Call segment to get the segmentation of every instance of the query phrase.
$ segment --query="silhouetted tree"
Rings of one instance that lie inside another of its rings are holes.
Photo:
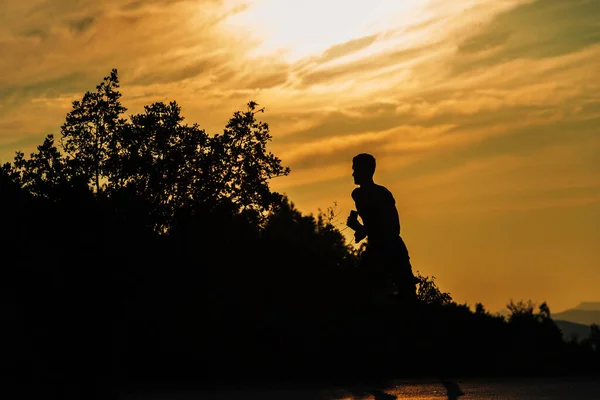
[[[511,313],[509,317],[509,321],[516,321],[520,319],[530,319],[532,320],[536,318],[534,315],[536,305],[530,300],[526,302],[521,300],[515,303],[512,299],[507,305],[508,309]]]
[[[168,104],[158,102],[144,108],[144,113],[131,116],[131,122],[123,125],[118,140],[118,156],[113,158],[119,161],[112,166],[111,174],[114,178],[110,188],[112,195],[123,192],[142,200],[151,219],[150,224],[160,233],[168,230],[176,213],[181,210],[203,200],[206,184],[202,179],[212,179],[208,173],[210,148],[209,136],[195,124],[191,126],[182,123],[184,119],[180,112],[180,107],[175,101]]]
[[[54,137],[51,133],[45,139],[42,145],[37,147],[37,152],[31,153],[29,158],[25,158],[23,152],[17,152],[12,167],[13,179],[18,182],[25,191],[36,197],[40,197],[48,200],[55,201],[66,198],[73,195],[75,191],[85,191],[86,179],[77,173],[67,161],[55,145]]]
[[[476,303],[475,312],[476,315],[489,315],[489,314],[485,309],[484,305],[481,303]]]
[[[211,143],[210,164],[211,168],[210,173],[215,182],[211,195],[220,198],[225,196],[231,199],[241,210],[250,209],[262,214],[282,199],[279,195],[271,193],[269,186],[269,179],[289,174],[290,168],[281,166],[281,160],[266,149],[266,145],[271,139],[268,123],[256,120],[256,114],[265,110],[257,108],[258,104],[252,101],[248,105],[247,112],[235,112],[222,133],[214,136]]]
[[[8,162],[0,165],[0,188],[3,194],[0,198],[5,199],[11,198],[16,192],[20,192],[22,187],[21,177],[16,168],[13,164]]]
[[[71,110],[67,115],[65,123],[61,126],[61,143],[66,154],[68,163],[72,165],[76,174],[87,177],[91,186],[96,193],[100,193],[104,185],[114,179],[114,163],[113,158],[119,153],[118,138],[121,129],[126,122],[122,116],[126,109],[120,102],[119,82],[117,70],[113,69],[108,77],[104,78],[103,82],[96,87],[96,92],[86,92],[81,101],[73,101]]]

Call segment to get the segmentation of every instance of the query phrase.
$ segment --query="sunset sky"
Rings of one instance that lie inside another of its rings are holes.
[[[15,150],[32,152],[48,133],[58,133],[73,100],[80,99],[115,68],[119,70],[123,103],[133,115],[152,102],[177,100],[187,121],[216,134],[222,130],[230,116],[253,99],[266,109],[259,117],[270,124],[273,139],[270,148],[293,172],[272,182],[273,189],[286,193],[302,213],[313,213],[337,203],[340,229],[352,207],[351,158],[359,152],[371,152],[378,160],[375,181],[388,187],[395,197],[414,270],[432,277],[459,302],[482,303],[493,312],[502,309],[509,300],[547,301],[555,313],[584,301],[600,301],[600,0],[250,0],[2,0],[0,16],[0,162],[12,161]]]

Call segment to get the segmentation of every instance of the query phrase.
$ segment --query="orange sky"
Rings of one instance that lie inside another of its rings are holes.
[[[0,25],[0,162],[11,160],[15,150],[32,151],[47,133],[57,133],[73,100],[92,90],[113,67],[119,69],[124,103],[131,115],[154,101],[178,100],[188,121],[216,134],[232,114],[252,99],[265,107],[273,138],[271,149],[292,171],[288,177],[273,180],[273,188],[287,194],[303,213],[312,213],[338,203],[340,228],[352,205],[351,157],[360,152],[371,152],[379,160],[375,181],[388,187],[395,196],[414,269],[431,276],[459,302],[481,302],[494,312],[511,300],[547,301],[556,312],[585,301],[600,300],[600,29],[600,2],[586,0],[369,0],[301,0],[108,0],[100,2],[23,0],[3,0]]]

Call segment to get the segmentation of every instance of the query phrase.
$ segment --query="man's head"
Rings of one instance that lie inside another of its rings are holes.
[[[374,157],[370,154],[365,153],[361,153],[354,157],[352,163],[354,183],[360,185],[372,182],[376,166],[376,162]]]

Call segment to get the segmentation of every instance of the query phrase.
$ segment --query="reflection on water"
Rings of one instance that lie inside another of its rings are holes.
[[[600,400],[600,379],[560,379],[512,379],[453,381],[395,381],[381,387],[355,386],[321,388],[311,387],[270,387],[246,389],[211,391],[196,390],[176,391],[139,391],[122,395],[121,400],[195,400],[199,399],[214,400],[354,400],[392,400],[396,399],[417,400],[526,400],[530,399],[541,400],[564,400],[569,399],[588,400]]]
[[[457,382],[444,380],[438,383],[429,382],[415,383],[395,383],[383,389],[361,388],[359,387],[338,389],[339,392],[331,391],[328,396],[321,397],[322,399],[333,400],[381,400],[412,399],[416,400],[443,399],[457,399],[465,394],[460,388],[460,384]]]

